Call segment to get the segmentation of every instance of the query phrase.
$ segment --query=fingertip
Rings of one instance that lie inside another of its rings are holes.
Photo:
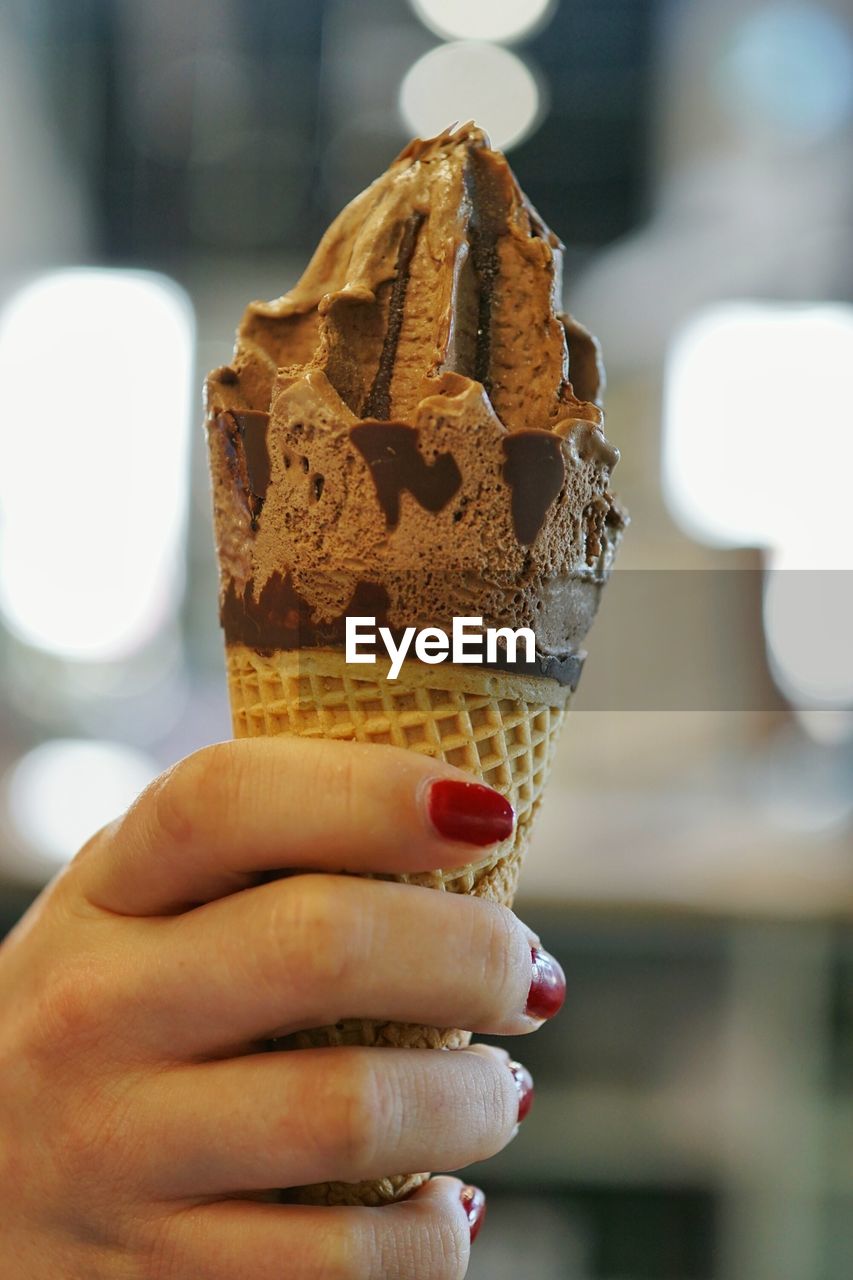
[[[412,1194],[407,1203],[425,1211],[433,1220],[436,1233],[436,1251],[445,1263],[443,1273],[454,1277],[467,1275],[473,1241],[478,1231],[482,1216],[479,1207],[473,1223],[470,1211],[470,1188],[460,1179],[446,1175],[432,1177]]]
[[[481,1228],[486,1214],[486,1197],[484,1192],[479,1188],[454,1177],[444,1175],[431,1178],[413,1193],[408,1202],[417,1200],[422,1203],[430,1202],[441,1206],[456,1217],[462,1217],[472,1244]]]
[[[413,1191],[407,1199],[410,1203],[414,1201],[448,1201],[461,1194],[464,1185],[462,1180],[451,1175],[436,1175],[430,1177]]]
[[[540,950],[542,945],[540,936],[518,917],[516,917],[521,928],[528,940],[532,950]]]
[[[506,1065],[510,1063],[511,1059],[510,1055],[504,1048],[481,1042],[469,1045],[464,1050],[455,1050],[455,1052],[464,1052],[482,1057],[489,1061],[496,1062],[502,1065]]]

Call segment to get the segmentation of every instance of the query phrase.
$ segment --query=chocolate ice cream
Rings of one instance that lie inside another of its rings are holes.
[[[580,650],[625,521],[608,488],[618,454],[602,432],[602,370],[596,341],[561,309],[561,244],[526,200],[505,159],[478,128],[470,124],[427,141],[415,141],[330,225],[298,285],[275,301],[250,303],[240,328],[233,363],[211,373],[207,383],[207,422],[221,580],[221,617],[227,644],[243,643],[259,651],[343,645],[345,615],[371,615],[397,632],[410,625],[450,628],[453,616],[481,616],[488,627],[532,627],[538,640],[535,673],[575,685],[580,669]]]

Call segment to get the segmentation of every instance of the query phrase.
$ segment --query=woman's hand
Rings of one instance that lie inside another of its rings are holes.
[[[188,757],[151,784],[126,814],[97,833],[15,929],[0,952],[0,1173],[3,1258],[18,1280],[349,1280],[442,1280],[464,1276],[481,1205],[455,1178],[435,1178],[405,1203],[381,1208],[313,1208],[273,1203],[266,1190],[329,1180],[358,1181],[409,1169],[461,1167],[499,1152],[513,1135],[530,1085],[502,1051],[483,1047],[456,1051],[338,1048],[272,1053],[260,1051],[266,1038],[355,1016],[456,1027],[505,1035],[531,1032],[562,1003],[563,976],[535,939],[509,910],[483,900],[381,881],[310,872],[412,872],[464,864],[510,832],[507,802],[458,771],[396,748],[281,738],[224,742]],[[266,882],[262,872],[288,867],[304,873]]]

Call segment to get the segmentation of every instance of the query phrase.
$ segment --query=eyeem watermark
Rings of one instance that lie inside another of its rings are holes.
[[[347,616],[345,626],[345,655],[347,663],[374,664],[376,660],[376,649],[381,642],[391,662],[388,679],[396,679],[409,652],[413,647],[415,657],[425,664],[436,665],[448,660],[456,664],[495,664],[498,660],[498,642],[502,640],[501,658],[516,663],[519,643],[524,645],[522,662],[533,663],[536,659],[535,635],[531,628],[483,628],[483,617],[454,617],[450,634],[437,626],[418,629],[413,626],[406,627],[397,642],[392,631],[384,626],[376,627],[376,617]],[[374,651],[366,651],[369,645]]]

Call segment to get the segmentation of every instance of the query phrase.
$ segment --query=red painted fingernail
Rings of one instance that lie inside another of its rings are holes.
[[[519,1096],[518,1122],[520,1123],[526,1118],[530,1111],[533,1103],[535,1090],[531,1074],[522,1064],[516,1061],[510,1061],[509,1068],[514,1080]]]
[[[461,1192],[461,1201],[467,1215],[472,1244],[479,1233],[486,1215],[486,1198],[483,1190],[471,1185],[466,1185]]]
[[[500,842],[512,834],[514,814],[511,804],[495,790],[482,784],[451,779],[437,779],[430,782],[427,793],[427,809],[431,823],[442,837],[481,846]]]
[[[533,948],[531,954],[533,973],[527,1001],[526,1012],[530,1017],[543,1020],[553,1017],[563,1005],[566,993],[566,981],[564,972],[556,959],[544,950]]]

